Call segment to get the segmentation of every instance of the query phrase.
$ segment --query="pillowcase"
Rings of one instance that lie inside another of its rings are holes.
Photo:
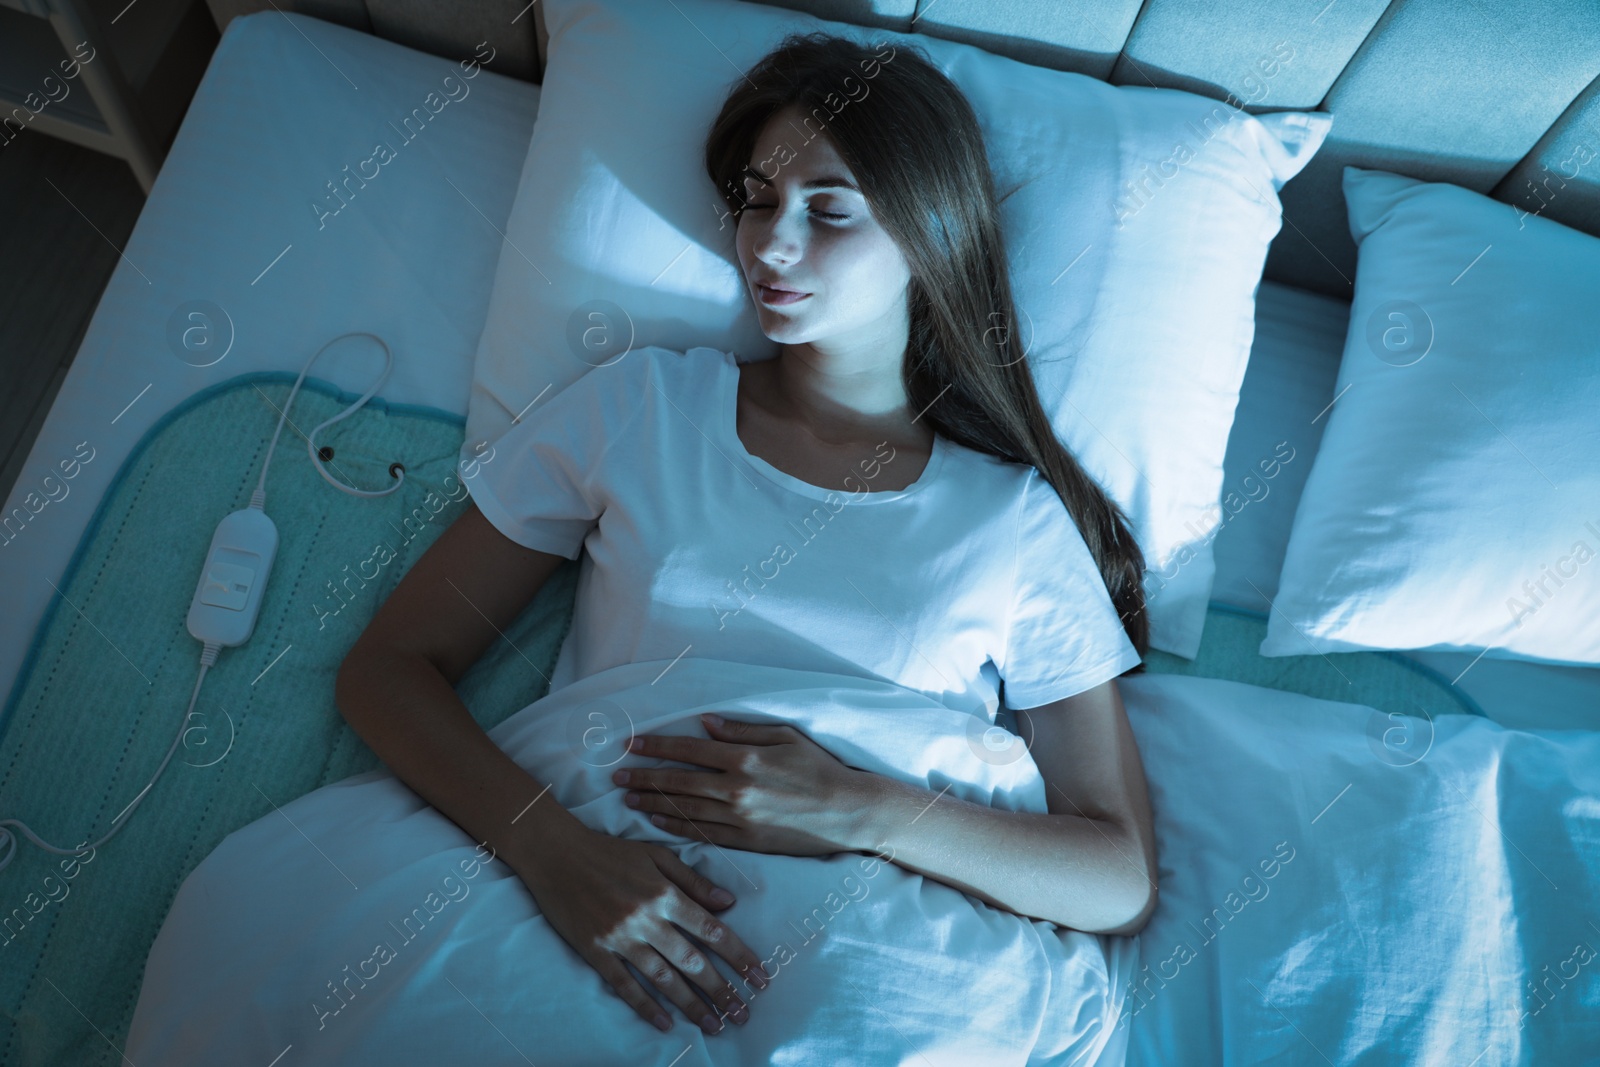
[[[1600,240],[1454,185],[1346,166],[1342,181],[1358,257],[1354,300],[1332,410],[1293,522],[1276,603],[1260,653],[1269,656],[1366,649],[1479,650],[1496,659],[1522,657],[1574,664],[1600,664],[1600,300]]]
[[[1147,588],[1153,646],[1190,658],[1197,652],[1214,568],[1206,529],[1217,521],[1224,451],[1253,332],[1253,302],[1268,243],[1281,227],[1278,188],[1305,165],[1332,125],[1327,114],[1283,113],[1253,118],[1221,102],[1178,91],[1116,87],[1087,76],[1030,66],[959,43],[829,22],[786,9],[726,0],[548,0],[540,5],[550,37],[541,104],[506,235],[476,364],[462,457],[470,461],[538,401],[632,346],[715,347],[749,360],[775,357],[778,346],[763,335],[734,253],[735,224],[701,166],[703,139],[732,84],[790,32],[824,30],[869,43],[919,47],[967,93],[985,133],[1002,206],[1008,258],[1029,360],[1058,435],[1128,515],[1150,567]],[[869,92],[877,69],[863,72],[853,98]]]

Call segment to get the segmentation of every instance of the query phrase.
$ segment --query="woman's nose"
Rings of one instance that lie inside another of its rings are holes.
[[[774,212],[754,242],[754,250],[757,256],[765,262],[775,262],[788,263],[798,259],[802,251],[800,231],[794,221],[789,218],[789,213]]]

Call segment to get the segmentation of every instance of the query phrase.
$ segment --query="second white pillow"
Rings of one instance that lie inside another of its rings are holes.
[[[1265,657],[1369,649],[1485,650],[1491,658],[1525,657],[1571,664],[1600,664],[1600,301],[1600,240],[1457,186],[1346,166],[1342,181],[1359,254],[1352,314],[1329,421],[1294,518],[1277,598],[1260,651]]]

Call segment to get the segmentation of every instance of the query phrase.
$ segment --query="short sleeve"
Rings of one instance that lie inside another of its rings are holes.
[[[1118,615],[1093,556],[1057,492],[1035,469],[1029,469],[1018,510],[1015,571],[1004,661],[998,666],[1006,706],[1015,709],[1035,708],[1091,689],[1135,667],[1141,660]]]
[[[613,363],[590,369],[486,447],[478,458],[461,462],[462,479],[479,510],[501,533],[522,546],[576,560],[586,536],[605,508],[595,488],[595,480],[611,447],[627,432],[643,403],[651,353],[640,349]]]

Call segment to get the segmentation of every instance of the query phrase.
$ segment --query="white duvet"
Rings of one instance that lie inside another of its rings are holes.
[[[862,852],[807,858],[755,853],[684,841],[625,806],[609,775],[619,766],[663,763],[622,753],[629,732],[702,735],[698,713],[795,724],[846,763],[1006,810],[1045,812],[1044,784],[1030,756],[997,760],[983,738],[987,722],[895,685],[839,675],[686,658],[627,665],[584,678],[534,703],[490,731],[490,736],[587,826],[625,837],[670,843],[684,860],[738,897],[721,916],[764,961],[772,986],[757,993],[716,960],[750,1004],[750,1022],[707,1036],[670,1007],[677,1025],[665,1034],[647,1024],[543,921],[533,897],[510,869],[385,770],[359,775],[312,792],[230,835],[185,879],[152,949],[125,1053],[138,1064],[345,1064],[537,1063],[548,1064],[1093,1064],[1115,1035],[1121,995],[1137,959],[1137,941],[1084,934],[995,908],[946,885]]]
[[[848,763],[1010,810],[1045,811],[1042,784],[1032,758],[994,759],[979,720],[893,686],[834,676],[684,658],[657,680],[665,663],[635,664],[579,681],[512,716],[490,735],[590,827],[672,844],[685,860],[740,897],[724,917],[776,972],[771,988],[750,998],[750,1024],[707,1037],[682,1019],[665,1035],[642,1022],[542,921],[530,895],[508,869],[384,771],[321,788],[229,836],[185,881],[151,953],[126,1052],[134,1063],[289,1063],[970,1064],[1040,1063],[1157,1065],[1263,1063],[1526,1065],[1600,1064],[1600,732],[1512,731],[1475,716],[1412,717],[1232,682],[1180,676],[1134,676],[1119,682],[1149,779],[1158,837],[1161,905],[1138,939],[1097,937],[1018,917],[873,856],[779,857],[681,842],[624,805],[609,779],[627,732],[698,733],[695,715],[711,708],[755,721],[790,720]]]
[[[1128,1064],[1143,1067],[1201,1064],[1411,1064],[1462,1067],[1572,1067],[1600,1061],[1600,731],[1511,731],[1477,715],[1409,716],[1226,681],[1167,675],[1130,678],[1120,683],[1149,779],[1158,840],[1161,905],[1141,935],[1137,981],[1127,997]]]

